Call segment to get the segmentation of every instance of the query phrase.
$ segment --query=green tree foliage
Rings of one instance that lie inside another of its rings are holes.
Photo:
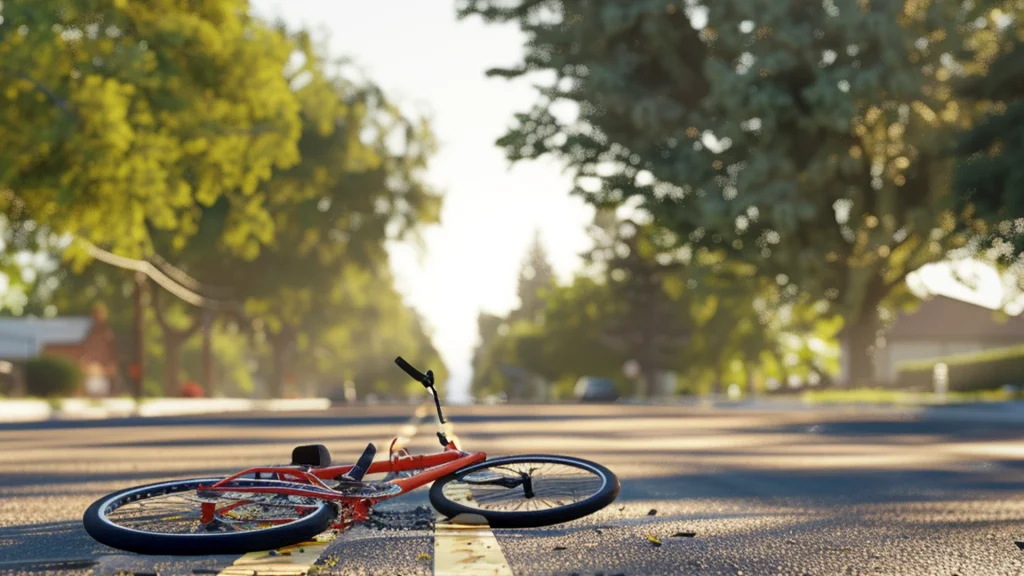
[[[405,305],[395,287],[386,260],[370,268],[346,266],[336,283],[334,297],[323,301],[326,305],[319,312],[328,318],[327,327],[317,332],[301,331],[296,341],[296,359],[294,373],[297,380],[312,383],[321,389],[342,387],[346,381],[352,382],[360,398],[370,393],[398,397],[424,393],[423,388],[394,366],[394,357],[400,355],[416,365],[434,370],[436,382],[444,382],[448,372],[432,343],[427,328],[416,312]]]
[[[977,32],[972,47],[979,63],[977,74],[964,80],[959,92],[986,112],[974,126],[960,135],[958,150],[963,157],[958,166],[956,184],[962,204],[976,210],[990,225],[977,231],[991,234],[998,257],[1013,259],[1024,249],[1024,230],[1016,220],[1024,217],[1024,170],[1021,160],[1024,156],[1024,41],[1024,27],[1019,16],[1024,7],[1010,3],[986,1],[978,3],[976,11],[979,17],[975,25]],[[1017,15],[1015,21],[1008,18],[1013,14]]]
[[[62,266],[32,287],[28,305],[37,313],[77,313],[92,299],[109,300],[118,334],[129,338],[121,353],[131,353],[130,276],[78,258],[80,244],[66,245],[67,234],[83,237],[123,255],[146,258],[187,287],[212,300],[216,313],[214,350],[227,351],[215,368],[237,380],[239,390],[251,389],[253,367],[269,385],[269,395],[285,394],[285,382],[318,381],[333,372],[354,379],[362,392],[405,386],[399,375],[381,376],[367,365],[399,352],[431,363],[441,379],[445,371],[418,316],[402,303],[389,272],[384,242],[415,235],[418,225],[437,221],[441,197],[423,185],[422,174],[435,143],[426,122],[404,116],[372,82],[349,79],[345,63],[331,59],[305,32],[292,33],[248,17],[246,2],[226,0],[202,4],[167,2],[146,5],[116,1],[28,3],[15,0],[2,5],[5,22],[26,22],[24,29],[0,24],[0,74],[17,76],[0,116],[0,154],[0,207],[12,222],[4,237],[17,240],[20,251],[35,249],[72,258],[77,266]],[[151,284],[146,326],[147,350],[156,342],[163,347],[148,372],[162,372],[165,393],[176,393],[182,378],[196,373],[201,312]],[[119,95],[116,99],[86,91],[93,83]],[[325,343],[349,344],[343,353],[325,353]]]
[[[525,390],[520,390],[523,380],[544,373],[541,352],[536,345],[535,326],[541,322],[548,296],[556,286],[556,279],[545,249],[537,231],[520,267],[517,283],[518,306],[504,317],[481,312],[478,317],[478,342],[474,350],[472,361],[473,375],[471,390],[477,395],[501,393],[526,394]],[[519,355],[520,349],[534,360],[529,369],[523,366]]]
[[[237,258],[229,249],[234,220],[247,217],[228,202],[220,202],[206,210],[195,237],[170,254],[201,282],[228,288],[232,297],[245,303],[245,315],[259,319],[273,351],[272,393],[279,393],[296,350],[334,326],[336,319],[325,312],[345,297],[340,279],[349,267],[378,268],[378,263],[386,261],[383,243],[409,232],[422,223],[436,222],[441,198],[423,184],[422,173],[435,144],[426,124],[403,116],[374,84],[349,82],[302,33],[297,38],[303,65],[295,68],[291,82],[302,105],[301,162],[276,174],[264,184],[274,235],[268,246],[246,258]]]
[[[971,116],[952,90],[951,79],[963,71],[954,56],[964,41],[961,4],[953,0],[913,2],[853,0],[795,3],[761,0],[692,1],[614,0],[517,1],[463,0],[460,13],[519,25],[529,37],[523,62],[490,73],[511,78],[542,71],[556,76],[533,109],[516,116],[516,125],[499,141],[513,161],[553,154],[564,160],[577,176],[577,192],[596,205],[615,205],[634,197],[657,224],[675,233],[677,244],[723,251],[729,259],[754,264],[762,277],[785,276],[794,289],[830,303],[846,319],[856,378],[866,377],[882,305],[897,305],[908,294],[903,281],[908,273],[964,243],[949,192],[951,129],[966,126]]]
[[[244,253],[270,241],[274,231],[262,185],[276,169],[293,166],[299,161],[300,105],[282,73],[294,47],[281,32],[250,16],[244,0],[129,2],[125,0],[6,0],[3,6],[4,25],[0,25],[0,81],[4,88],[0,119],[0,198],[4,212],[15,219],[30,220],[58,232],[78,235],[128,256],[145,255],[150,248],[150,229],[164,230],[186,238],[194,232],[202,208],[224,198],[247,217],[234,219],[225,241]]]

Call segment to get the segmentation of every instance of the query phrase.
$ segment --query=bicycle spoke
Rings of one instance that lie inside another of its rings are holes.
[[[567,506],[583,500],[600,490],[604,480],[588,470],[560,463],[546,462],[541,464],[526,462],[496,465],[477,470],[462,477],[465,482],[455,481],[450,484],[457,484],[469,490],[471,498],[467,506],[486,510],[512,512],[523,511],[540,511]],[[473,483],[472,478],[477,475],[486,479],[488,474],[499,477],[519,479],[528,477],[532,488],[532,498],[527,498],[525,481],[514,487],[508,487],[496,482]]]
[[[297,520],[321,506],[316,499],[268,493],[218,492],[215,499],[199,497],[195,489],[190,491],[151,495],[139,500],[125,502],[107,514],[109,521],[124,527],[153,533],[184,534],[219,532],[242,532],[261,529],[268,524],[280,524]],[[215,502],[220,506],[214,513],[214,521],[204,525],[202,521],[202,504]]]

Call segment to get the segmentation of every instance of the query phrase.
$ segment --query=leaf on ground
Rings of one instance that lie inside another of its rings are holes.
[[[651,509],[648,513],[647,515],[650,516],[656,516],[658,512],[657,511],[656,509]]]
[[[416,558],[417,562],[426,560],[427,561],[431,560],[432,558],[433,557],[429,554],[425,553],[420,553]]]
[[[557,546],[552,549],[555,551],[567,550],[568,548],[564,546]]]
[[[603,534],[603,530],[599,528],[598,528],[596,529],[595,530],[598,535],[599,535]]]
[[[1015,541],[1016,546],[1021,550],[1024,550],[1024,541]]]
[[[620,512],[625,510],[626,506],[621,506],[619,509]]]
[[[696,536],[696,533],[691,531],[680,531],[682,532],[677,532],[671,536],[674,537],[691,538]]]
[[[649,534],[645,535],[648,541],[653,545],[657,547],[661,546],[662,544],[661,540]]]

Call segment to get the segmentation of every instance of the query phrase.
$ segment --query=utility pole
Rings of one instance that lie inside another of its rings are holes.
[[[134,394],[136,401],[141,400],[143,393],[145,366],[144,327],[144,293],[146,286],[146,275],[140,271],[134,275],[135,287],[134,295],[135,321],[135,339],[134,362],[131,367],[130,373],[134,386]]]

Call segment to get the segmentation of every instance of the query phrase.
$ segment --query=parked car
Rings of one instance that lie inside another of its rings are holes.
[[[583,377],[578,380],[574,389],[574,397],[581,402],[615,402],[619,397],[616,387],[613,381],[608,379],[589,377]]]

